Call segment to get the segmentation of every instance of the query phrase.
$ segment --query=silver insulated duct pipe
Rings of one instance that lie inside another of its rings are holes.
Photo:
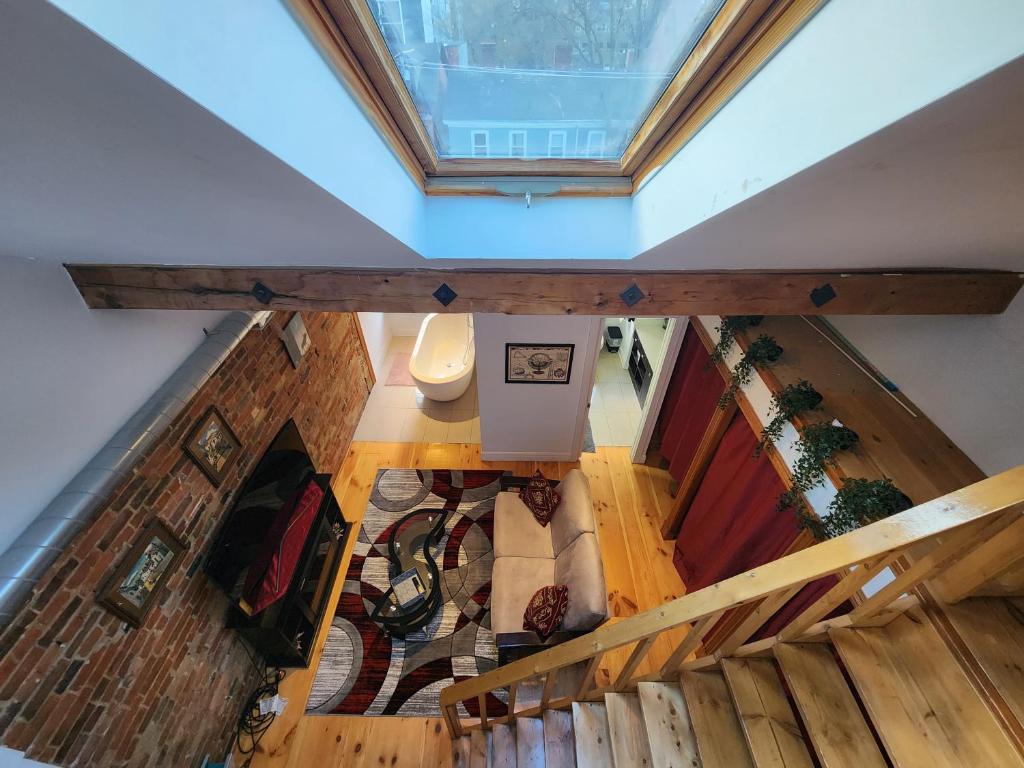
[[[224,318],[200,345],[64,488],[0,557],[0,630],[9,624],[41,578],[76,535],[89,525],[106,499],[209,379],[252,327],[270,313],[252,313],[235,311]]]

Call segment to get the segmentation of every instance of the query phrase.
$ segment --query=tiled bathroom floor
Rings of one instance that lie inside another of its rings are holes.
[[[376,372],[377,381],[372,391],[354,436],[356,441],[450,443],[480,443],[479,416],[475,374],[467,392],[456,401],[441,403],[428,400],[413,386],[387,386],[385,382],[396,354],[411,352],[415,342],[414,337],[393,337],[381,371]]]
[[[595,444],[599,446],[625,446],[632,445],[640,424],[641,409],[627,371],[621,365],[617,354],[611,353],[602,348],[597,361],[595,381],[591,399],[590,422]]]

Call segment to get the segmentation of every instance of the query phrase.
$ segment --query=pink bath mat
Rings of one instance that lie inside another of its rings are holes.
[[[385,386],[415,386],[415,382],[412,377],[409,370],[409,364],[411,356],[409,353],[396,353],[385,382]]]

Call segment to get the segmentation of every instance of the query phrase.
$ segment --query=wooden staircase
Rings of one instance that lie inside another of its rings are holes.
[[[1024,509],[1024,467],[923,506],[815,547],[559,646],[451,687],[442,694],[442,703],[452,735],[454,765],[475,767],[686,768],[813,768],[942,768],[958,766],[1024,767],[1024,655],[1024,600],[1004,597],[969,597],[948,605],[928,590],[929,581],[1020,519]],[[824,572],[845,572],[838,585],[771,638],[750,640],[787,598],[823,571],[822,557],[835,566]],[[680,615],[692,626],[673,654],[653,672],[634,675],[659,633],[678,628]],[[483,691],[506,691],[513,711],[472,721],[458,718],[454,707],[468,698],[483,702]],[[732,634],[710,651],[700,641],[726,609],[745,604],[757,606]],[[633,651],[612,684],[596,688],[597,659],[623,645]],[[879,569],[892,565],[895,581],[867,598],[858,591]],[[855,606],[845,614],[823,619],[848,600]],[[964,644],[977,650],[968,662],[962,652]],[[961,644],[950,642],[948,631],[956,632]],[[956,524],[938,520],[949,513]],[[911,521],[917,535],[905,535]]]
[[[585,768],[779,768],[851,768],[987,766],[1024,766],[1024,760],[931,624],[916,608],[884,628],[836,629],[823,642],[778,644],[763,656],[722,659],[720,669],[682,672],[675,682],[639,682],[634,693],[604,693],[602,701],[572,703],[570,711],[546,710],[541,717],[514,717],[515,725],[497,724],[490,732],[477,730],[454,741],[454,765],[472,768]],[[1024,644],[1023,624],[1014,640]]]

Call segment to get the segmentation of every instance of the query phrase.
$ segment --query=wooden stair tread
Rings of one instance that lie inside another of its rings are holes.
[[[644,768],[651,766],[651,757],[650,746],[642,711],[638,697],[634,694],[608,693],[605,697],[610,740],[615,764],[618,768],[625,766]]]
[[[884,768],[887,764],[831,650],[827,645],[815,643],[787,644],[776,645],[775,654],[795,700],[802,719],[823,768],[845,768],[850,765],[859,768]]]
[[[488,768],[492,737],[490,731],[474,730],[470,736],[470,753],[469,764],[470,768]]]
[[[517,764],[516,727],[505,724],[496,724],[492,731],[491,754],[491,768],[516,768]]]
[[[545,763],[543,723],[540,718],[525,717],[516,719],[516,755],[519,768],[544,768]]]
[[[968,599],[946,607],[946,612],[951,618],[957,630],[971,649],[996,688],[1019,721],[1024,722],[1024,618],[1024,599],[982,597]]]
[[[753,763],[723,675],[716,671],[706,672],[683,672],[680,677],[680,686],[684,696],[703,768],[753,768]]]
[[[892,761],[897,768],[926,765],[930,768],[961,766],[1020,766],[1024,764],[990,711],[972,686],[950,651],[920,609],[914,609],[884,628],[833,630],[830,635],[863,701]]]
[[[453,768],[469,768],[471,759],[471,737],[467,735],[453,740],[452,745],[452,762]]]
[[[752,759],[757,768],[813,768],[813,763],[795,714],[785,694],[773,660],[757,658],[728,658],[722,660],[722,669],[746,738]]]
[[[666,683],[642,682],[636,686],[649,739],[652,764],[655,768],[700,768],[700,760],[686,705],[680,688],[676,685]]]
[[[575,744],[572,715],[569,711],[546,710],[543,715],[543,721],[546,768],[575,768],[576,764],[575,753]]]
[[[606,707],[601,703],[574,702],[572,706],[575,741],[576,761],[579,768],[615,768],[611,747]]]

